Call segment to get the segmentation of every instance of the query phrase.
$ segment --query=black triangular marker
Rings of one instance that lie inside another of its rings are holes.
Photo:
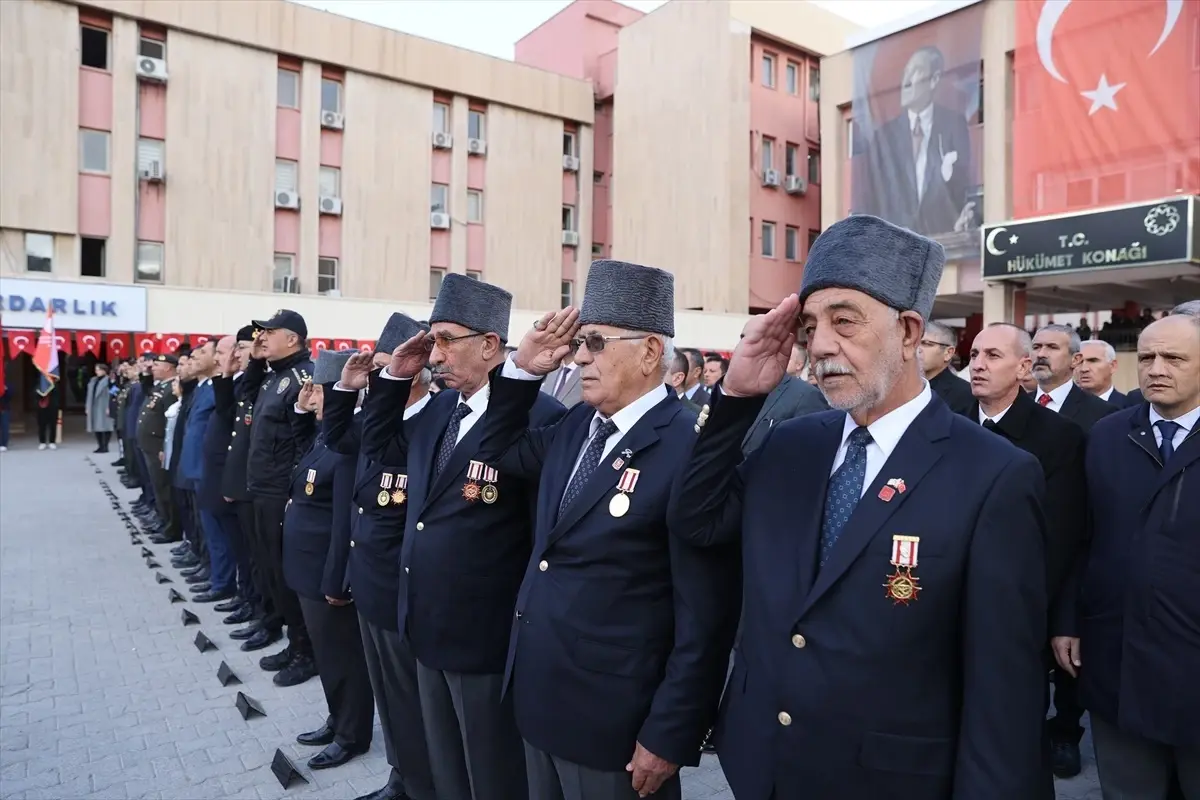
[[[170,589],[168,594],[168,598],[171,603],[182,602],[184,601],[184,597],[178,592],[174,589]]]
[[[235,705],[244,720],[248,719],[252,716],[266,716],[265,711],[260,703],[256,700],[239,691],[236,696]]]
[[[199,623],[199,618],[192,612],[185,608],[182,610],[181,619],[183,625],[186,626]]]
[[[172,580],[160,572],[156,572],[155,579],[157,583],[162,584],[168,583],[172,583]]]
[[[136,537],[131,537],[131,544],[134,545],[141,545],[143,540],[135,536]]]
[[[281,749],[277,749],[271,764],[271,770],[284,790],[288,789],[291,783],[297,780],[307,784],[308,780],[299,772],[289,758],[283,753]]]
[[[146,566],[151,569],[155,569],[160,568],[161,565],[156,561],[152,558],[148,557],[146,559]]]
[[[148,547],[143,547],[141,553],[143,557],[150,558],[154,556],[153,550],[152,552]]]
[[[197,649],[202,653],[210,649],[217,649],[210,639],[201,631],[197,633],[194,643]]]
[[[232,670],[225,661],[221,661],[217,674],[218,679],[222,686],[227,686],[234,683],[239,684],[241,683],[240,679]]]

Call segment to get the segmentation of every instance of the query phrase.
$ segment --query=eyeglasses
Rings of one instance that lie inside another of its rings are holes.
[[[607,336],[597,333],[591,333],[583,337],[574,338],[570,342],[571,352],[577,352],[581,346],[585,346],[590,353],[598,353],[604,350],[608,342],[615,341],[629,341],[642,340],[649,337],[642,335],[627,335]]]
[[[921,340],[920,345],[928,347],[941,347],[946,348],[953,347],[954,345],[936,341],[930,340]]]
[[[477,332],[470,333],[457,336],[453,336],[445,332],[440,332],[433,335],[434,342],[441,348],[444,349],[457,342],[463,340],[485,335],[485,333]]]

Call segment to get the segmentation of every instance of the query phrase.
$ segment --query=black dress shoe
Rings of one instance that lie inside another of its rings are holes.
[[[315,662],[311,655],[295,655],[285,668],[275,674],[272,682],[278,686],[285,687],[297,685],[307,681],[318,674]],[[332,764],[326,766],[336,766]]]
[[[324,724],[322,727],[316,730],[302,733],[297,736],[296,740],[299,744],[309,746],[324,746],[332,743],[336,734],[328,724]]]
[[[238,597],[235,596],[230,599],[213,606],[215,611],[221,613],[228,613],[238,611],[243,605],[243,601]]]
[[[398,777],[394,769],[389,777],[388,784],[374,792],[357,797],[353,800],[413,800],[410,796],[405,793],[402,787],[402,782]]]
[[[261,626],[256,622],[243,628],[236,629],[230,632],[230,638],[236,640],[249,640],[262,630]]]
[[[210,591],[195,594],[192,598],[193,601],[199,603],[213,603],[233,597],[233,592],[226,590],[224,591]]]
[[[210,572],[206,569],[202,569],[186,577],[185,581],[190,584],[200,584],[207,583],[210,578]]]
[[[204,565],[196,555],[189,553],[179,556],[173,556],[171,560],[171,566],[178,569],[190,569],[194,567],[198,567]]]
[[[202,565],[197,565],[197,566],[181,569],[180,574],[186,578],[194,576],[204,571],[205,567]]]
[[[223,624],[230,625],[242,624],[254,620],[255,616],[253,609],[247,604],[240,606],[231,614],[222,620]],[[214,608],[220,609],[220,604]]]
[[[1068,779],[1079,775],[1081,771],[1081,754],[1078,744],[1068,741],[1054,741],[1051,743],[1052,749],[1052,771],[1055,776],[1062,779]]]
[[[157,544],[169,544],[174,543],[175,540],[166,537],[159,534],[142,532],[149,537],[150,543]]]
[[[307,763],[310,768],[315,770],[324,769],[340,766],[366,751],[365,749],[346,749],[336,742],[332,742],[319,753],[311,758]]]
[[[286,668],[293,658],[293,654],[289,645],[279,652],[264,657],[260,659],[259,664],[260,668],[266,671],[276,672]]]
[[[243,642],[240,649],[248,652],[262,649],[272,644],[282,638],[282,633],[279,631],[272,631],[260,628],[257,632]]]
[[[203,593],[211,591],[211,585],[206,582],[191,584],[188,588],[189,592],[194,594]]]

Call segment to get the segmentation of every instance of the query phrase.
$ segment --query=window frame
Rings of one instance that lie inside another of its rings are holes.
[[[105,175],[111,175],[111,132],[87,128],[79,128],[79,173]],[[89,135],[97,135],[103,138],[105,157],[105,163],[102,169],[91,168],[86,165],[85,153],[86,149],[85,142]]]
[[[819,103],[820,99],[821,82],[820,77],[820,67],[810,62],[808,70],[808,79],[807,94],[810,102]]]
[[[764,258],[775,259],[777,250],[776,243],[776,222],[763,220],[760,223],[760,255]],[[767,252],[768,248],[766,244],[770,241],[770,253]]]
[[[274,188],[275,194],[286,191],[298,193],[299,178],[298,167],[298,162],[291,159],[275,158],[275,167]],[[281,168],[287,168],[290,164],[291,179],[288,186],[281,185],[280,179]]]
[[[326,295],[332,291],[340,291],[340,259],[334,257],[318,256],[317,283],[317,290],[319,295]],[[333,266],[332,276],[322,273],[322,266],[331,262]],[[322,289],[322,281],[332,281],[332,287]]]
[[[806,170],[806,178],[810,186],[819,186],[821,183],[821,164],[820,151],[810,147],[807,151]]]
[[[341,172],[340,168],[323,165],[320,165],[318,175],[318,194],[320,198],[329,197],[341,199]],[[332,194],[326,193],[324,189],[322,177],[328,174],[332,174],[334,182],[334,190]]]
[[[785,143],[785,176],[793,176],[797,175],[797,164],[799,152],[799,145],[789,142]]]
[[[55,258],[55,238],[53,234],[36,231],[25,231],[23,241],[25,253],[25,271],[37,274],[53,274]],[[38,237],[37,244],[48,242],[49,256],[32,255],[30,251],[31,237]],[[39,261],[43,259],[47,262],[47,269],[31,269],[30,264],[31,255]]]
[[[278,287],[278,281],[280,277],[277,273],[281,259],[286,260],[288,265],[288,273],[285,277],[295,278],[296,260],[295,254],[275,252],[273,256],[272,279],[272,293],[288,293]]]
[[[138,54],[139,57],[143,57],[154,58],[165,62],[167,57],[166,40],[151,38],[139,33]],[[142,52],[142,46],[147,43],[157,46],[161,49],[161,55],[153,55]]]
[[[298,71],[281,67],[277,67],[277,107],[291,109],[299,109],[301,98],[301,73]],[[281,83],[285,74],[292,76],[292,86],[293,100],[292,104],[285,103],[282,94],[282,88]]]
[[[570,280],[560,280],[560,297],[561,309],[574,304],[574,281]]]
[[[578,139],[577,132],[564,130],[563,133],[563,156],[578,157]]]
[[[429,273],[430,288],[429,297],[431,301],[436,300],[442,284],[448,272],[446,268],[436,267],[431,267]],[[435,289],[433,282],[436,275],[437,277],[437,284]]]
[[[760,83],[763,87],[771,90],[775,90],[777,86],[776,70],[778,63],[777,57],[774,53],[764,50],[761,55],[760,62]]]
[[[785,89],[787,93],[792,96],[799,96],[800,72],[800,65],[795,61],[788,59],[785,64]]]
[[[483,274],[482,270],[466,270],[466,275],[468,278],[482,282],[483,280]]]
[[[774,150],[776,142],[776,138],[762,134],[760,142],[760,160],[761,168],[764,173],[768,170],[774,170]]]
[[[486,112],[468,108],[468,123],[467,130],[469,139],[477,139],[483,141],[487,141],[487,117]],[[478,121],[476,135],[471,134],[472,121]]]
[[[106,278],[107,263],[107,237],[84,236],[80,235],[80,278],[102,279]],[[96,275],[86,275],[84,271],[83,258],[85,241],[100,242],[100,274]]]
[[[433,182],[430,185],[431,189],[430,200],[430,213],[440,213],[449,214],[450,193],[448,184]],[[434,195],[440,188],[442,197],[440,204],[436,203]]]
[[[575,205],[566,204],[562,204],[562,208],[563,216],[567,216],[567,221],[564,222],[563,232],[577,232],[577,211]]]
[[[137,141],[136,159],[139,172],[146,168],[147,164],[143,162],[143,148],[153,148],[156,152],[146,160],[158,160],[165,173],[165,141],[161,139],[157,139],[148,137],[139,137]]]
[[[470,224],[483,224],[485,212],[483,190],[477,189],[467,189],[467,222]],[[475,207],[473,214],[472,211],[473,199]]]
[[[796,262],[800,260],[800,251],[799,228],[795,226],[787,225],[785,228],[785,260],[789,262]]]
[[[342,81],[322,76],[321,81],[321,95],[320,110],[322,113],[327,112],[342,114],[344,106],[344,87]],[[327,85],[333,85],[337,87],[337,108],[327,108],[325,102],[325,89]]]
[[[163,283],[163,277],[165,269],[165,247],[163,243],[146,240],[138,240],[135,245],[134,283]],[[157,259],[158,273],[157,277],[144,277],[143,264],[153,263],[142,259],[143,248],[157,249]]]
[[[435,100],[432,105],[431,114],[431,134],[449,134],[451,125],[451,109],[450,104]],[[439,111],[441,114],[441,128],[437,126]]]
[[[95,70],[100,72],[111,73],[113,64],[112,53],[112,31],[110,30],[81,22],[79,26],[80,30],[80,67],[91,70]],[[84,54],[83,39],[83,30],[87,30],[103,34],[105,38],[105,67],[98,67],[86,64],[83,60]]]

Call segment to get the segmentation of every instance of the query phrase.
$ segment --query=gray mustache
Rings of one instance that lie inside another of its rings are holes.
[[[852,375],[853,371],[849,366],[835,362],[829,361],[817,361],[814,367],[816,375],[820,379],[830,375]]]

